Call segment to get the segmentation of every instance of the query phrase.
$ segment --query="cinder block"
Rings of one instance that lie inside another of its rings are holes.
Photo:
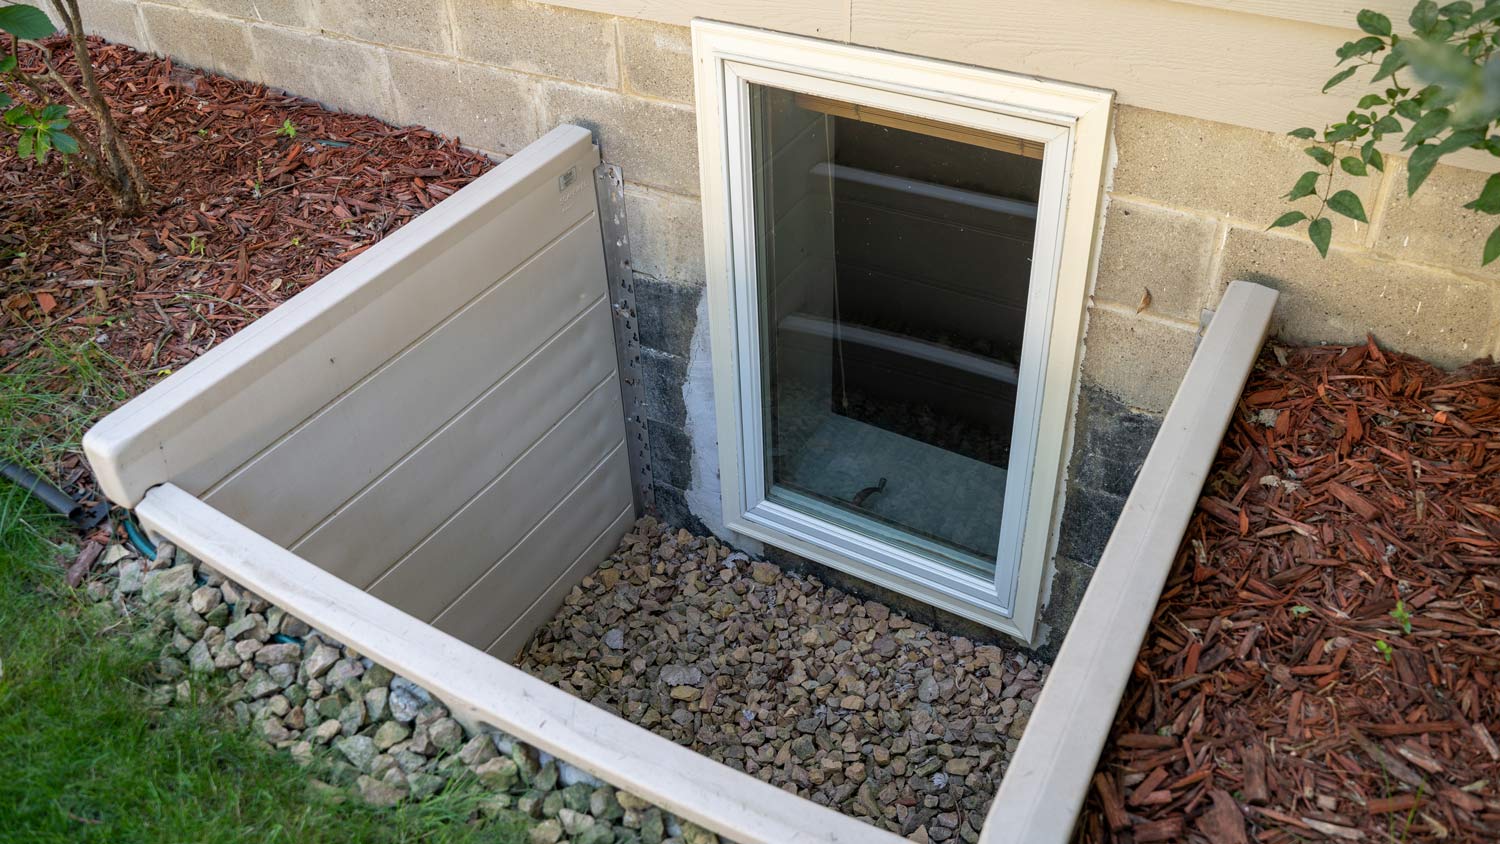
[[[1195,347],[1196,334],[1192,330],[1094,307],[1090,312],[1086,336],[1082,375],[1085,383],[1103,390],[1133,408],[1156,414],[1164,413],[1173,398],[1190,361]]]
[[[1126,497],[1109,494],[1068,482],[1064,510],[1058,533],[1058,556],[1076,560],[1091,568],[1097,565],[1125,503]]]
[[[705,276],[702,231],[701,205],[697,199],[628,184],[625,189],[626,213],[630,234],[632,265],[636,271],[661,279],[691,285],[703,285]]]
[[[494,152],[512,154],[541,135],[535,100],[535,83],[532,77],[506,70],[392,51],[388,59],[398,123],[421,125],[442,133],[460,138],[465,144]]]
[[[1104,228],[1094,292],[1096,299],[1136,308],[1142,302],[1144,293],[1149,290],[1151,298],[1147,313],[1196,322],[1211,287],[1210,265],[1218,223],[1214,220],[1113,199],[1109,206]]]
[[[1484,242],[1500,222],[1500,218],[1461,207],[1478,197],[1489,173],[1444,166],[1436,167],[1414,196],[1407,196],[1405,161],[1393,172],[1393,180],[1375,249],[1402,259],[1454,268],[1460,271],[1500,280],[1500,260],[1486,267],[1481,264]]]
[[[698,306],[705,291],[703,287],[685,285],[636,274],[634,278],[635,301],[639,339],[643,347],[686,359],[691,357],[691,344],[697,326]]]
[[[315,25],[324,30],[383,45],[403,47],[437,53],[451,53],[452,47],[448,18],[444,0],[312,0]]]
[[[376,47],[313,35],[274,26],[256,25],[249,29],[260,71],[260,78],[264,83],[319,102],[332,108],[394,120],[395,112],[390,94],[391,87],[385,51]]]
[[[614,25],[610,17],[594,13],[516,0],[454,0],[456,50],[460,56],[477,61],[578,82],[613,88],[619,85]]]
[[[148,4],[141,7],[148,41],[156,51],[166,54],[185,64],[242,79],[254,79],[258,77],[256,62],[249,31],[239,22],[178,8]]]
[[[1493,283],[1464,278],[1448,271],[1424,268],[1335,249],[1323,260],[1307,242],[1254,230],[1233,229],[1226,243],[1217,289],[1220,294],[1230,280],[1243,279],[1265,284],[1282,292],[1272,321],[1275,335],[1296,343],[1348,343],[1362,341],[1368,332],[1389,348],[1416,355],[1442,367],[1460,365],[1493,350],[1499,291]]]
[[[311,6],[309,0],[151,0],[151,2],[180,7],[197,11],[205,11],[220,15],[283,25],[305,27],[311,25]]]
[[[1050,586],[1042,616],[1045,639],[1033,649],[1046,659],[1054,659],[1071,624],[1094,570],[1092,567],[1058,554],[1052,561],[1053,569],[1046,574],[1050,579]]]
[[[1120,497],[1128,496],[1161,426],[1161,416],[1132,410],[1110,395],[1092,387],[1084,386],[1079,392],[1075,422],[1074,445],[1069,467],[1070,479],[1082,486]]]
[[[1116,111],[1115,136],[1119,158],[1113,177],[1113,191],[1138,196],[1186,209],[1200,210],[1264,228],[1287,210],[1313,208],[1307,199],[1294,206],[1283,199],[1301,173],[1321,167],[1301,150],[1309,144],[1289,136],[1132,107],[1121,107]],[[1350,189],[1359,195],[1368,215],[1373,209],[1379,178],[1354,178],[1339,170],[1334,180],[1335,189]],[[1366,225],[1335,215],[1334,239],[1339,242],[1361,242],[1367,231]]]
[[[680,490],[688,488],[692,483],[692,465],[693,451],[691,439],[679,429],[651,420],[647,421],[649,447],[653,480]]]
[[[256,5],[255,0],[152,0],[153,3],[160,3],[197,11],[205,11],[217,14],[253,20],[257,19]]]
[[[102,37],[109,41],[142,48],[145,44],[137,13],[137,4],[131,0],[80,0],[79,9],[86,32]],[[37,8],[46,8],[46,4],[39,4]],[[58,22],[54,15],[54,23]]]
[[[641,374],[646,418],[683,431],[687,430],[687,417],[682,388],[688,377],[688,361],[678,356],[643,347],[640,358]]]
[[[699,195],[696,134],[693,110],[687,107],[605,91],[546,81],[542,95],[544,125],[572,122],[593,130],[606,160],[622,167],[625,180],[691,196]]]
[[[618,22],[625,89],[630,92],[687,103],[693,103],[693,77],[690,33],[687,28],[628,18],[619,18]]]

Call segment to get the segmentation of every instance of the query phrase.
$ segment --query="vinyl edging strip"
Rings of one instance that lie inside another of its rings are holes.
[[[1220,444],[1268,330],[1277,292],[1243,280],[1230,283],[1165,417],[1098,564],[991,807],[980,838],[981,844],[1068,844],[1100,755],[1162,590]]]

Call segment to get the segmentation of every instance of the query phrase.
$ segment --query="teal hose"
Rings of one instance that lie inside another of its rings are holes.
[[[138,551],[147,558],[154,561],[157,557],[157,549],[138,527],[133,517],[127,516],[124,520],[124,525],[128,538]]]

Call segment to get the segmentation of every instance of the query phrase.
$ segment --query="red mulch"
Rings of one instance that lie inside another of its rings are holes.
[[[118,45],[92,39],[91,48],[106,95],[153,189],[154,210],[137,218],[120,218],[104,193],[56,158],[44,166],[18,160],[12,144],[0,151],[0,375],[16,369],[22,356],[38,354],[41,335],[70,344],[92,340],[129,370],[155,374],[189,361],[465,185],[493,165],[486,157],[420,128],[395,128],[371,117],[330,112],[314,103],[255,84],[210,75]],[[71,74],[71,52],[56,41],[56,61]],[[288,119],[297,131],[293,139],[275,133]],[[23,62],[36,66],[37,54],[23,50]]]
[[[1411,357],[1380,351],[1373,343],[1347,348],[1272,349],[1263,355],[1249,381],[1159,605],[1094,780],[1077,835],[1086,842],[1245,841],[1490,842],[1500,840],[1500,464],[1500,367],[1485,361],[1450,375]]]

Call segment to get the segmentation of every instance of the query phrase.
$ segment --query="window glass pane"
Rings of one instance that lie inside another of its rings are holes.
[[[769,498],[987,578],[994,573],[1011,440],[1041,169],[1040,147],[1025,142],[755,85],[751,86],[751,132],[758,258],[767,485]]]

